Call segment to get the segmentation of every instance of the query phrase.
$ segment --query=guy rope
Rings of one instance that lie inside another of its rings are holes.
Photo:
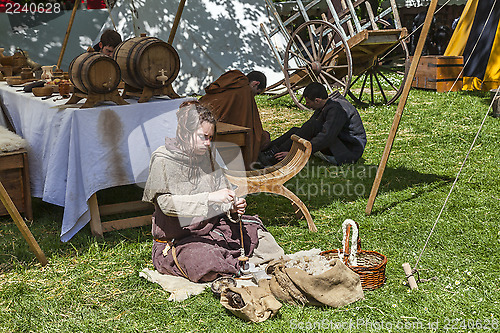
[[[408,263],[404,263],[403,267],[411,289],[418,289],[414,276],[413,276],[417,271],[418,264],[427,245],[444,210],[450,196],[455,187],[460,175],[471,152],[475,144],[490,111],[492,107],[494,101],[498,94],[499,89],[497,89],[494,97],[486,113],[485,114],[477,132],[461,166],[453,183],[448,194],[440,211],[430,231],[423,248],[422,249],[413,269],[412,271]]]
[[[412,289],[418,289],[417,281],[415,279],[414,274],[419,272],[417,268],[420,260],[427,246],[439,220],[453,191],[463,169],[482,129],[489,113],[498,94],[499,89],[496,89],[495,94],[491,101],[490,105],[485,114],[477,132],[460,168],[448,194],[438,215],[431,229],[423,247],[415,264],[413,270],[408,263],[402,264],[404,270],[410,287]],[[456,84],[468,62],[471,58],[486,27],[486,23],[485,23],[481,32],[477,39],[469,57],[466,61],[461,71],[449,91],[453,90],[453,86]],[[488,15],[486,22],[492,17],[491,16],[496,3],[496,0],[495,0]]]

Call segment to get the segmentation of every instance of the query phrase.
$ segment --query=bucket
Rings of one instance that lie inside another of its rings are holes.
[[[141,89],[146,86],[152,88],[160,88],[173,82],[177,76],[180,68],[180,60],[178,54],[172,46],[157,38],[153,37],[134,37],[118,45],[115,49],[113,56],[122,71],[122,77],[123,81],[132,87]]]
[[[86,52],[73,59],[69,67],[69,77],[74,86],[84,93],[109,93],[117,89],[121,79],[121,73],[120,68],[114,59],[99,52]]]

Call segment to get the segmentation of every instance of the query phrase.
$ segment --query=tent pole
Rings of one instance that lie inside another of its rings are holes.
[[[172,45],[176,32],[184,7],[186,0],[181,0],[179,4],[175,18],[173,24],[168,40],[168,44]]]
[[[74,19],[78,6],[79,0],[75,0],[73,9],[68,26],[61,50],[57,64],[57,68],[60,69],[60,67],[65,50],[69,37]]]
[[[400,97],[396,112],[386,143],[382,157],[374,181],[365,211],[365,215],[370,215],[372,210],[373,206],[387,162],[396,134],[408,96],[416,71],[430,27],[433,16],[436,9],[438,0],[432,0],[429,6],[422,30],[420,35],[415,53],[406,79],[401,97]]]

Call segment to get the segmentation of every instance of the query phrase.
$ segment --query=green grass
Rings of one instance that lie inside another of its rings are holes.
[[[481,93],[438,93],[413,89],[410,94],[371,216],[364,214],[368,197],[396,109],[396,105],[359,108],[368,136],[368,144],[362,160],[355,164],[339,167],[328,165],[315,158],[286,185],[301,197],[309,208],[319,232],[310,234],[304,220],[296,220],[289,202],[281,197],[260,194],[248,197],[248,213],[259,215],[286,252],[319,248],[326,250],[339,248],[341,244],[341,224],[347,217],[359,222],[363,249],[377,251],[387,256],[386,283],[381,289],[365,292],[365,300],[338,309],[284,305],[277,317],[260,324],[251,324],[242,321],[224,309],[208,290],[181,303],[167,302],[168,293],[137,275],[145,267],[152,268],[150,227],[145,227],[106,233],[103,241],[92,238],[88,225],[68,243],[58,241],[63,209],[34,199],[34,220],[29,227],[48,258],[50,264],[42,269],[10,218],[0,217],[0,331],[5,332],[238,332],[251,332],[330,331],[354,332],[385,331],[392,324],[392,331],[427,331],[436,326],[443,332],[447,323],[453,331],[476,331],[480,324],[493,328],[500,326],[500,254],[500,209],[499,150],[500,119],[488,117],[476,144],[420,261],[420,278],[433,280],[419,284],[419,290],[409,292],[401,264],[407,262],[413,267],[489,105],[489,95]],[[307,112],[298,110],[287,97],[272,102],[261,96],[258,101],[265,127],[274,138],[294,125],[299,125],[311,115]],[[314,322],[323,324],[317,329],[313,328]],[[112,191],[108,196],[112,199],[117,195]],[[344,327],[337,331],[335,323]]]

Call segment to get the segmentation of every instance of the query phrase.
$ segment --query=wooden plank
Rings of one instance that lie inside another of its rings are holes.
[[[234,148],[234,145],[241,147],[245,146],[245,142],[246,134],[244,133],[233,133],[235,134],[231,134],[217,135],[215,142],[215,144],[217,148],[221,148],[233,146]]]
[[[30,190],[29,173],[27,156],[27,152],[24,148],[19,150],[10,152],[0,153],[0,179],[14,204],[19,212],[24,212],[27,219],[32,221],[31,194]],[[0,215],[7,215],[8,211],[6,207],[0,204]]]
[[[337,13],[339,18],[341,19],[350,12],[349,8],[344,7],[344,9],[338,13]],[[368,0],[357,0],[352,4],[355,9],[357,7],[366,1]]]
[[[16,225],[27,242],[30,248],[37,258],[41,264],[43,266],[47,265],[48,262],[43,251],[41,249],[29,229],[24,222],[21,216],[1,182],[0,183],[0,200],[7,209],[11,217],[14,221]]]
[[[346,1],[348,7],[351,13],[351,17],[357,32],[358,32],[362,31],[358,16],[357,16],[355,8],[352,3],[351,0],[343,0],[341,1]]]
[[[390,0],[390,3],[392,10],[395,26],[397,29],[401,29],[402,27],[402,26],[399,15],[397,5],[395,1],[396,0]]]
[[[382,44],[386,45],[391,46],[399,42],[398,36],[394,35],[369,35],[367,39],[361,42],[360,45],[364,45],[364,46],[372,44],[373,45],[378,46]]]
[[[291,37],[286,30],[285,27],[292,23],[292,22],[298,18],[302,14],[299,12],[297,12],[291,16],[284,22],[282,22],[280,17],[276,9],[271,0],[265,0],[267,5],[271,11],[277,22],[278,27],[270,31],[270,36],[274,36],[277,32],[281,30],[283,34],[286,39],[287,40],[291,39]],[[313,0],[305,6],[306,11],[308,10],[320,2],[322,0]]]
[[[234,145],[241,147],[244,147],[246,143],[246,138],[247,134],[250,129],[246,127],[230,124],[221,122],[217,122],[217,135],[215,141],[217,149],[222,149],[230,147],[234,147]]]
[[[22,153],[24,164],[23,171],[23,179],[24,193],[23,198],[24,196],[25,214],[27,219],[31,221],[33,220],[32,204],[31,197],[31,190],[28,161],[28,157],[27,153]]]
[[[330,12],[332,15],[333,19],[333,23],[339,30],[343,38],[347,40],[348,39],[346,34],[343,28],[341,22],[340,24],[340,19],[336,12],[336,11],[332,2],[330,1],[332,0],[327,0],[327,4]],[[332,23],[331,21],[330,19],[330,23]]]
[[[21,169],[11,169],[13,170],[3,171],[0,174],[0,181],[2,182],[5,189],[16,207],[18,211],[22,212],[26,211],[25,210],[24,202],[25,203],[23,190],[22,173]],[[9,215],[8,208],[5,206],[0,204],[0,215]]]
[[[24,164],[22,156],[22,154],[17,152],[18,153],[8,153],[4,154],[0,153],[0,171],[8,170],[13,169],[19,169],[23,168]]]
[[[360,32],[361,31],[355,31],[351,21],[352,17],[352,16],[350,13],[350,9],[347,8],[346,0],[339,0],[341,1],[341,5],[343,9],[343,11],[346,10],[350,14],[346,15],[345,15],[344,19],[348,21],[346,21],[350,35],[351,36],[353,36]]]
[[[236,125],[222,122],[217,122],[217,135],[225,134],[230,133],[248,133],[250,129],[251,128]]]
[[[351,37],[347,42],[350,49],[354,47],[356,45],[360,43],[368,38],[368,30],[364,30],[359,33]]]
[[[88,203],[89,209],[91,217],[90,223],[91,233],[95,236],[101,238],[103,237],[103,230],[100,216],[96,193],[95,193],[89,198]]]
[[[110,221],[102,222],[102,231],[107,232],[124,229],[137,227],[147,225],[152,223],[152,215],[144,215],[146,216],[141,216],[129,218]]]
[[[417,45],[416,51],[407,76],[394,118],[391,127],[377,172],[374,180],[365,211],[366,216],[371,214],[374,203],[387,162],[397,131],[408,96],[414,76],[416,72],[418,63],[420,59],[426,38],[428,34],[433,16],[437,6],[437,0],[432,0],[429,5],[424,23]]]
[[[101,216],[111,215],[115,214],[133,212],[148,210],[153,210],[154,207],[151,203],[145,202],[138,200],[139,201],[134,201],[118,203],[113,204],[101,205],[99,207],[99,212]]]
[[[378,30],[378,27],[375,21],[375,20],[372,8],[370,2],[366,1],[365,4],[367,12],[369,16],[370,23],[371,23],[373,31],[374,30]]]

